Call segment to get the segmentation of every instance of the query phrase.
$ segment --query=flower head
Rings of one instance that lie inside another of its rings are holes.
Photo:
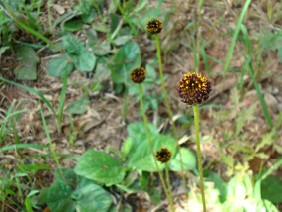
[[[171,157],[171,152],[166,148],[162,148],[158,151],[157,151],[155,155],[157,160],[163,163],[167,162]]]
[[[147,32],[151,34],[157,34],[161,32],[162,28],[162,22],[157,18],[153,18],[149,20],[146,25]]]
[[[189,105],[193,105],[200,104],[205,101],[209,98],[209,94],[211,91],[211,84],[206,77],[198,73],[193,72],[191,73],[188,72],[182,77],[178,83],[177,88],[178,93],[180,98],[181,98],[181,101]]]
[[[144,80],[146,76],[146,72],[144,68],[141,67],[133,69],[130,75],[131,78],[134,83],[142,83]]]

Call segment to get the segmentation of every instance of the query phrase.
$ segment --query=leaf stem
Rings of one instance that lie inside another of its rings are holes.
[[[194,105],[193,107],[194,113],[194,119],[195,129],[196,141],[197,151],[198,163],[198,167],[200,175],[200,187],[202,199],[203,205],[203,211],[206,212],[206,207],[205,194],[204,189],[203,176],[202,159],[200,145],[199,128],[199,107],[198,105]]]

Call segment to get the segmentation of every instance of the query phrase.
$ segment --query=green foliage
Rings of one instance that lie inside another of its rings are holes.
[[[266,199],[275,204],[282,203],[282,195],[281,197],[282,189],[282,182],[280,178],[274,176],[270,176],[268,177],[262,181],[261,186],[261,192],[262,198]]]
[[[69,75],[72,71],[74,66],[73,65],[71,62],[70,58],[67,55],[63,54],[63,55],[56,57],[50,60],[47,64],[47,71],[50,76],[59,77],[64,76],[65,74]]]
[[[42,189],[40,197],[41,203],[46,203],[52,212],[53,211],[57,212],[64,211],[102,211],[108,211],[111,206],[112,202],[111,196],[100,186],[95,183],[95,182],[82,177],[77,176],[72,170],[68,169],[62,169],[56,171],[56,176],[55,180],[52,185],[48,188]]]
[[[277,51],[277,53],[279,61],[282,61],[282,30],[274,31],[276,32],[271,32],[265,29],[264,28],[261,32],[259,38],[258,36],[260,46],[261,46],[263,50],[266,50]]]
[[[58,77],[58,76],[62,77],[66,74],[69,75],[73,68],[74,67],[80,71],[84,72],[88,72],[93,71],[94,67],[96,63],[96,56],[92,53],[88,52],[84,46],[83,42],[70,35],[66,35],[63,39],[63,47],[66,53],[57,57],[51,59],[47,64],[47,70],[49,75]]]
[[[138,170],[147,171],[157,171],[152,154],[150,149],[145,132],[144,126],[142,122],[133,123],[128,126],[128,131],[129,135],[124,144],[122,151],[123,155],[127,158],[126,161],[128,166]],[[175,155],[177,146],[176,142],[173,138],[159,134],[156,127],[150,123],[148,126],[150,132],[154,153],[161,148],[164,147],[170,150],[172,154],[172,159]],[[161,170],[166,166],[158,161],[158,165]]]
[[[36,54],[32,48],[23,46],[22,47],[16,48],[16,52],[18,61],[19,63],[15,69],[14,72],[16,76],[17,79],[22,80],[36,80],[37,78],[37,64],[39,60],[38,56]]]
[[[231,178],[227,185],[223,180],[217,175],[211,172],[209,178],[214,184],[214,185],[206,183],[206,197],[208,205],[213,209],[217,211],[227,211],[225,212],[240,211],[269,211],[278,212],[277,208],[269,201],[255,194],[255,189],[252,182],[250,175],[246,173],[238,174]],[[189,200],[191,207],[193,203],[194,205],[201,204],[200,196],[199,192],[191,191]]]
[[[130,72],[131,72],[133,68],[138,67],[141,65],[141,54],[139,46],[136,42],[131,41],[126,44],[114,55],[113,60],[113,64],[109,65],[112,73],[112,78],[115,83],[121,83],[128,84],[130,81]]]
[[[87,98],[89,97],[83,96],[81,98],[75,101],[71,104],[68,106],[67,110],[69,114],[82,114],[86,112],[87,108],[87,107],[90,103],[89,99]]]
[[[120,161],[103,152],[88,150],[79,160],[75,168],[76,175],[77,174],[83,176],[86,178],[94,180],[101,183],[105,183],[108,187],[110,185],[119,183],[124,179],[125,175],[125,168]]]
[[[189,150],[185,148],[180,148],[180,150],[183,162],[183,170],[195,170],[196,168],[196,159],[193,153]],[[182,171],[181,164],[180,155],[178,151],[174,159],[172,159],[169,165],[169,169],[173,171]]]

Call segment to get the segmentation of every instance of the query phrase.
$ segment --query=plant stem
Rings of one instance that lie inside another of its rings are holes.
[[[167,187],[163,178],[162,173],[161,173],[156,159],[155,156],[153,148],[153,144],[151,139],[147,124],[147,118],[145,114],[144,106],[143,101],[143,93],[141,84],[139,84],[140,101],[141,111],[142,116],[145,130],[148,142],[150,147],[151,153],[154,159],[155,165],[156,166],[159,177],[164,190],[167,198],[168,199],[171,210],[172,211],[174,211],[173,203],[174,202],[170,200],[172,200],[170,191],[168,191]],[[168,186],[170,186],[169,184]]]
[[[166,178],[167,188],[169,195],[169,199],[170,205],[173,205],[172,191],[170,186],[169,171],[168,167],[168,163],[166,161],[165,166],[165,170]],[[171,210],[174,211],[174,209],[172,206]]]
[[[197,11],[196,24],[195,29],[196,27],[196,51],[195,58],[196,56],[195,63],[195,72],[198,72],[199,68],[200,56],[200,51],[201,35],[201,28],[200,30],[202,20],[201,11],[204,4],[204,0],[199,0],[198,5]]]
[[[161,56],[161,51],[160,47],[159,38],[157,34],[155,37],[156,46],[157,50],[158,61],[159,69],[159,74],[161,82],[161,86],[162,92],[164,96],[164,101],[166,109],[167,112],[172,126],[174,136],[177,142],[177,146],[180,158],[181,167],[182,175],[182,185],[186,192],[187,195],[187,192],[186,183],[184,175],[184,170],[182,156],[180,149],[180,145],[178,143],[179,138],[178,137],[175,124],[173,120],[173,116],[170,108],[164,82],[163,77],[162,61]]]
[[[205,196],[203,180],[203,173],[201,153],[200,145],[199,128],[199,107],[200,106],[196,105],[194,107],[193,105],[194,115],[195,132],[196,138],[197,153],[198,161],[198,167],[200,175],[200,187],[202,199],[203,205],[203,211],[206,212],[206,205]]]

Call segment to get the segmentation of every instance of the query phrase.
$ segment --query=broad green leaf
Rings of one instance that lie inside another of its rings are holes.
[[[79,211],[83,211],[87,212],[94,211],[108,211],[112,203],[112,199],[109,193],[105,191],[102,187],[93,183],[93,181],[88,180],[84,178],[82,180],[77,187],[77,188],[72,194],[72,198],[76,200],[75,202],[76,208]]]
[[[227,200],[230,200],[234,199],[238,200],[242,200],[246,198],[251,195],[252,195],[253,191],[252,184],[250,177],[246,174],[239,174],[235,176],[229,181],[227,188]]]
[[[110,45],[109,41],[105,40],[103,41],[97,40],[95,41],[90,41],[88,45],[92,48],[94,54],[97,55],[101,55],[99,56],[105,55],[111,53],[112,49],[111,51],[111,43]]]
[[[87,98],[89,97],[83,96],[81,98],[75,101],[71,104],[68,106],[67,110],[69,114],[82,114],[86,112],[87,108],[87,107],[90,103],[89,99]]]
[[[57,182],[61,182],[66,184],[72,187],[73,188],[75,187],[78,181],[78,177],[72,169],[64,168],[57,168],[55,174],[55,181]]]
[[[130,74],[133,68],[138,67],[141,65],[141,52],[138,44],[137,43],[132,41],[133,42],[129,42],[120,49],[115,55],[113,59],[113,64],[111,64],[112,78],[115,83],[123,83],[127,84],[131,79],[130,78]]]
[[[72,71],[73,69],[73,65],[70,59],[67,55],[63,54],[63,55],[53,58],[49,61],[48,60],[47,67],[47,71],[50,76],[57,77],[61,77],[65,75],[66,72],[68,76]]]
[[[104,33],[108,33],[109,32],[109,28],[106,28],[108,27],[100,22],[94,22],[92,25],[93,29],[95,29],[97,31]]]
[[[65,22],[63,26],[64,30],[68,31],[73,32],[81,30],[83,26],[83,22],[81,18],[77,17],[74,17],[74,18]]]
[[[270,201],[275,204],[277,204],[282,203],[282,180],[277,177],[273,176],[269,176],[261,182],[261,195],[263,199],[266,199]]]
[[[219,198],[222,203],[226,200],[227,192],[227,186],[223,179],[216,173],[211,171],[209,171],[207,172],[206,181],[212,181],[214,183],[214,187],[220,192],[219,197]]]
[[[130,167],[140,170],[145,171],[157,171],[157,168],[155,164],[154,160],[149,143],[145,135],[143,133],[143,136],[136,136],[132,137],[133,143],[133,144],[129,153],[127,162]],[[154,135],[156,136],[151,136],[151,140],[153,147],[153,152],[155,153],[160,149],[164,147],[170,150],[172,154],[172,158],[173,158],[176,152],[177,143],[176,142],[173,138],[161,135]],[[165,165],[163,163],[157,162],[160,169],[163,169]],[[140,131],[137,135],[142,134]]]
[[[84,52],[86,51],[86,50],[82,41],[80,40],[79,40],[72,35],[67,35],[63,37],[63,46],[67,54],[69,54],[71,57],[78,56]]]
[[[122,147],[121,154],[122,152],[122,156],[123,158],[127,157],[130,152],[131,149],[133,145],[133,138],[129,137],[125,140],[125,141]]]
[[[132,37],[131,35],[123,35],[125,36],[120,36],[116,38],[113,42],[116,46],[120,46],[124,45],[133,38]]]
[[[119,183],[124,179],[125,175],[125,169],[122,165],[122,164],[118,159],[114,158],[107,154],[108,153],[98,151],[88,150],[79,160],[75,168],[75,169],[76,174],[83,176],[89,179],[95,180],[101,183],[105,183],[107,186]]]
[[[135,136],[138,136],[143,135],[144,137],[145,132],[144,123],[142,122],[134,122],[136,123],[131,123],[127,128],[129,138],[130,137],[135,138]],[[149,130],[149,131],[152,136],[160,134],[158,132],[158,131],[157,127],[155,125],[148,123],[147,126]]]
[[[47,204],[51,211],[54,212],[70,211],[74,211],[75,210],[74,206],[74,202],[71,197],[71,194],[73,190],[71,187],[62,182],[54,182],[48,190],[47,200]]]
[[[37,66],[34,64],[29,64],[25,63],[23,64],[19,64],[14,70],[14,74],[15,74],[17,79],[22,80],[36,80],[37,78]]]
[[[24,46],[16,49],[17,59],[20,62],[14,70],[14,74],[15,73],[17,79],[22,80],[36,80],[37,78],[37,64],[39,60],[38,56],[37,55],[33,49],[30,47]]]
[[[72,57],[74,61],[74,63],[76,67],[79,71],[84,71],[88,72],[93,71],[96,62],[96,58],[95,55],[89,52],[85,51],[80,54],[74,57]]]
[[[183,170],[195,170],[196,168],[196,159],[192,152],[189,150],[185,148],[182,148],[180,149],[183,163]],[[181,165],[180,155],[179,152],[178,152],[175,157],[175,158],[170,161],[169,166],[170,170],[176,171],[180,171],[182,170]]]

